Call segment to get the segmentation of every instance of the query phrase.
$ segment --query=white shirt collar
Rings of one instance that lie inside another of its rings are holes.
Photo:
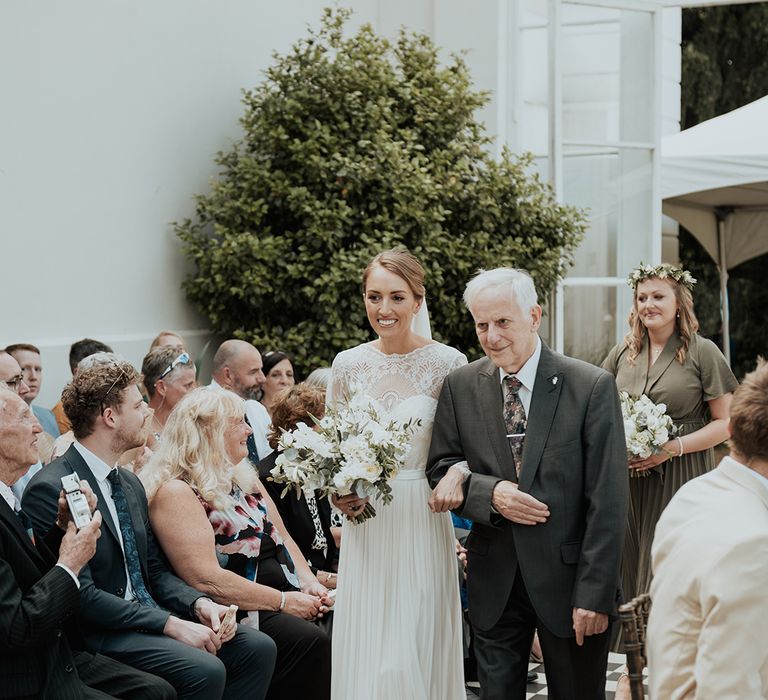
[[[723,458],[722,462],[728,462],[732,465],[734,465],[742,470],[746,470],[762,481],[768,487],[768,478],[764,476],[760,473],[744,464],[735,460],[732,456],[727,455]]]
[[[0,495],[14,512],[18,510],[17,500],[10,487],[4,482],[0,480]]]
[[[541,338],[537,335],[536,342],[536,346],[534,351],[530,358],[525,362],[518,372],[513,374],[521,383],[523,387],[532,393],[535,382],[537,370],[541,355],[542,345]],[[499,381],[503,383],[503,379],[509,374],[503,368],[499,368]]]
[[[116,467],[111,467],[100,458],[76,440],[73,443],[75,448],[82,457],[98,482],[102,483],[106,481],[109,474]]]

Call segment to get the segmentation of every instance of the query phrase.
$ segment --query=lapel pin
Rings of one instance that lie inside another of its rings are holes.
[[[558,380],[558,378],[559,377],[555,376],[553,377],[552,377],[551,381],[553,385],[553,386],[557,384]]]

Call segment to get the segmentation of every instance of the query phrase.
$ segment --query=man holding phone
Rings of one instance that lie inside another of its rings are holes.
[[[34,541],[30,536],[31,526],[10,488],[37,460],[37,440],[42,428],[29,407],[16,393],[0,385],[0,650],[0,681],[5,697],[68,698],[176,698],[175,690],[162,679],[124,665],[110,658],[72,650],[68,636],[67,621],[76,621],[79,604],[79,582],[76,576],[94,554],[100,533],[101,515],[97,511],[90,522],[78,531],[70,519],[66,501],[62,493],[58,499],[56,523],[46,535]],[[92,508],[97,501],[86,483],[81,483],[81,487]]]

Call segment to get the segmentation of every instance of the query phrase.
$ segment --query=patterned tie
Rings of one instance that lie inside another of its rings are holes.
[[[248,457],[251,462],[254,466],[258,465],[260,460],[259,455],[257,450],[253,432],[247,436],[247,441]],[[252,428],[247,416],[244,417],[247,424]]]
[[[15,513],[22,526],[27,533],[34,545],[35,540],[33,531],[33,527],[32,523],[30,519],[20,507]]]
[[[123,548],[128,572],[135,597],[142,604],[149,607],[159,607],[150,594],[146,587],[141,570],[140,561],[136,543],[135,533],[130,515],[129,508],[123,487],[120,479],[119,472],[116,467],[107,476],[112,488],[112,496],[116,509],[123,542]]]
[[[522,463],[522,456],[523,446],[527,424],[525,410],[519,395],[519,390],[522,385],[519,379],[511,375],[506,375],[503,380],[504,394],[504,419],[507,431],[507,435],[514,462],[516,474],[519,480]]]

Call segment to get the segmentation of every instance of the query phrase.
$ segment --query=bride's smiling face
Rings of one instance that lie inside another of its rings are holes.
[[[364,298],[367,315],[370,325],[379,336],[386,337],[391,337],[409,333],[413,316],[418,311],[421,302],[415,296],[405,279],[391,272],[379,265],[374,265],[367,277]]]

